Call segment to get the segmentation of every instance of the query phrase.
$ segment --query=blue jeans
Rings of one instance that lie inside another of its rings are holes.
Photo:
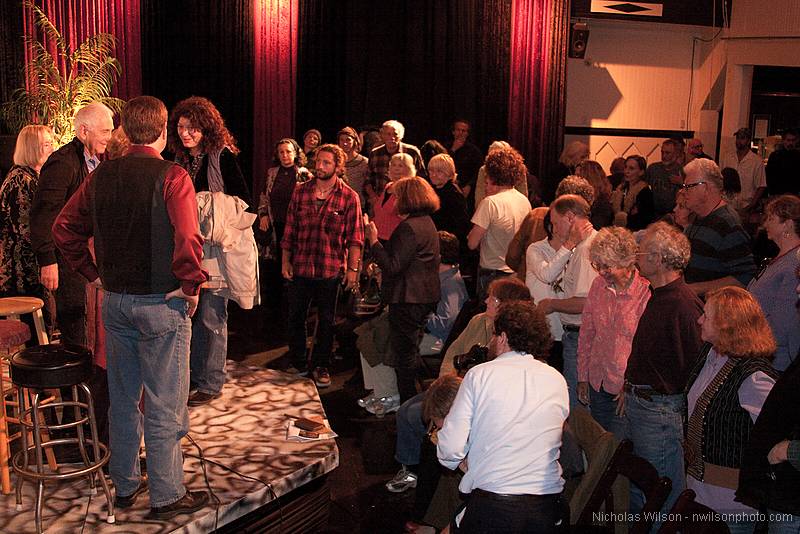
[[[131,495],[140,484],[141,476],[138,456],[143,427],[146,449],[151,507],[161,507],[180,500],[186,492],[183,483],[183,459],[180,442],[190,429],[187,407],[191,326],[187,303],[181,299],[164,300],[164,294],[134,295],[106,292],[103,307],[103,318],[107,335],[107,368],[110,404],[109,416],[111,456],[109,470],[118,495]],[[138,407],[143,391],[145,405],[143,414]]]
[[[628,436],[633,443],[634,453],[651,463],[661,476],[669,477],[672,482],[672,489],[662,509],[665,513],[669,511],[680,493],[686,487],[682,444],[683,436],[683,413],[685,405],[685,396],[681,394],[669,395],[654,395],[650,401],[626,391],[625,396],[625,410]],[[641,511],[644,501],[644,495],[632,484],[630,495],[630,513],[637,513]],[[653,530],[657,530],[657,523]]]
[[[309,307],[312,301],[316,303],[318,320],[313,353],[311,357],[312,367],[330,367],[333,344],[336,302],[341,280],[337,277],[322,279],[316,279],[294,276],[293,280],[288,283],[288,301],[289,305],[288,316],[289,345],[292,362],[298,370],[305,370],[308,366],[306,354],[307,333],[306,324]]]
[[[426,428],[422,419],[422,412],[425,393],[419,393],[401,405],[396,415],[396,424],[397,430],[395,459],[398,463],[408,466],[420,464],[421,445],[426,435]]]
[[[563,355],[563,375],[568,385],[569,402],[570,408],[578,405],[577,392],[577,384],[578,380],[577,371],[577,353],[579,332],[570,330],[565,330],[562,337]]]
[[[769,534],[800,534],[800,515],[793,515],[786,513],[779,512],[770,508],[768,511],[770,520],[769,525]]]
[[[614,395],[607,392],[601,387],[601,391],[595,391],[591,384],[589,386],[590,408],[590,412],[592,416],[604,429],[613,433],[617,439],[621,441],[626,438],[626,421],[624,417],[618,416],[616,414],[617,403],[614,399]]]
[[[503,278],[511,275],[514,273],[508,273],[498,270],[479,268],[476,295],[479,303],[483,303],[488,295],[488,288],[492,281],[499,278]]]
[[[202,290],[198,307],[192,325],[191,349],[190,354],[190,379],[199,392],[216,395],[221,391],[226,379],[225,369],[227,356],[227,345],[228,331],[227,327],[228,313],[227,308],[228,298],[218,295],[206,290]]]

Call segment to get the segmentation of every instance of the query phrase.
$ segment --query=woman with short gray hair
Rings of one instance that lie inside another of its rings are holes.
[[[625,439],[625,420],[617,410],[618,397],[623,394],[624,376],[633,338],[641,315],[650,296],[649,283],[638,272],[635,266],[637,246],[636,240],[630,231],[619,227],[611,227],[600,230],[591,244],[590,255],[592,266],[600,276],[596,277],[589,291],[583,313],[578,343],[577,367],[578,371],[578,383],[577,392],[579,401],[588,406],[594,419],[607,430],[613,432],[618,439]]]

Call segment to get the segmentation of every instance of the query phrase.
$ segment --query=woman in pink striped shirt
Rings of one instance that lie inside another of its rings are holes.
[[[601,275],[596,277],[586,298],[579,335],[577,364],[578,370],[578,397],[581,403],[589,406],[592,415],[598,423],[621,439],[625,437],[625,419],[619,415],[617,408],[618,397],[623,394],[624,376],[633,338],[641,315],[650,296],[649,283],[638,272],[635,266],[637,245],[634,236],[629,230],[619,227],[603,228],[595,237],[590,249],[591,266]]]

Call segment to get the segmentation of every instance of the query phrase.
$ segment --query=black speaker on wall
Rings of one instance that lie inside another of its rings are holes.
[[[568,57],[573,58],[583,59],[586,53],[586,49],[589,37],[589,29],[587,23],[577,22],[570,25],[570,35]]]

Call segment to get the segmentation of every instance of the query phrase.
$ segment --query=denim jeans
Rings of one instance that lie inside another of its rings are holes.
[[[779,512],[770,508],[768,511],[770,520],[768,534],[800,534],[800,515],[791,515],[787,513]]]
[[[617,403],[614,399],[615,396],[607,392],[601,387],[601,391],[597,391],[589,384],[590,412],[593,418],[606,430],[613,433],[617,439],[621,441],[626,438],[626,418],[616,415]]]
[[[562,337],[563,357],[563,374],[568,386],[569,401],[570,409],[578,404],[577,393],[577,354],[579,331],[565,330]]]
[[[191,325],[186,301],[176,298],[165,302],[163,294],[147,295],[134,295],[105,292],[103,315],[107,337],[107,367],[110,403],[109,417],[111,450],[110,473],[118,495],[131,495],[140,484],[141,476],[138,455],[143,428],[146,449],[151,507],[161,507],[181,499],[185,493],[181,441],[190,428],[187,410]],[[144,391],[144,415],[139,408],[139,402]]]
[[[669,477],[672,482],[672,489],[662,509],[665,513],[669,511],[680,493],[686,487],[682,444],[683,436],[683,413],[685,405],[685,396],[681,394],[669,395],[654,395],[650,401],[626,391],[625,396],[625,409],[628,437],[633,441],[634,453],[651,463],[661,476]],[[645,496],[632,484],[630,495],[630,512],[637,513],[642,509]],[[654,532],[658,525],[654,525]]]
[[[488,295],[488,288],[492,281],[499,278],[503,278],[511,275],[514,273],[508,273],[498,270],[479,268],[478,275],[477,289],[476,294],[479,303],[483,303]]]
[[[401,405],[396,415],[396,424],[397,430],[395,459],[398,463],[408,466],[420,464],[421,445],[426,435],[426,428],[422,419],[422,412],[425,393],[419,393]]]
[[[289,313],[288,317],[289,345],[292,362],[297,369],[304,370],[309,366],[306,357],[307,330],[306,324],[309,307],[312,301],[316,302],[318,318],[318,324],[316,333],[313,353],[311,357],[312,367],[330,367],[334,333],[334,325],[336,302],[341,281],[338,277],[323,279],[316,279],[294,276],[293,280],[288,283],[288,291]]]
[[[228,331],[227,327],[228,313],[227,308],[228,298],[218,295],[206,290],[202,290],[198,307],[192,323],[192,330],[190,360],[190,379],[199,392],[216,395],[221,392],[226,380],[226,374],[225,370],[227,355],[227,345]]]

